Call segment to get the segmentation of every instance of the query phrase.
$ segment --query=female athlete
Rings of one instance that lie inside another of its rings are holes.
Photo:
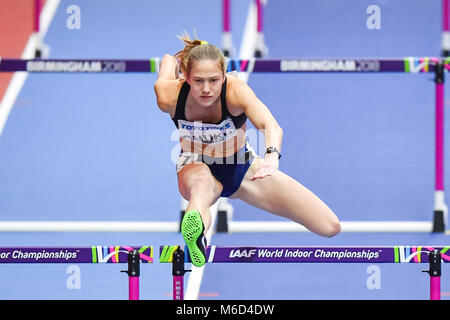
[[[340,232],[340,223],[333,211],[313,193],[301,184],[278,169],[281,150],[283,131],[266,106],[260,101],[252,90],[244,81],[226,73],[227,63],[221,50],[215,46],[196,39],[192,41],[186,33],[181,39],[185,43],[185,48],[173,56],[166,54],[161,62],[158,78],[154,86],[159,108],[164,112],[169,114],[179,131],[181,152],[176,166],[180,193],[189,202],[181,226],[181,230],[190,254],[192,262],[195,266],[202,266],[205,262],[206,241],[204,236],[211,224],[210,207],[221,197],[238,198],[253,206],[297,222],[316,234],[326,237],[334,236]],[[260,157],[253,151],[246,138],[246,118],[264,135],[266,150],[264,157]]]

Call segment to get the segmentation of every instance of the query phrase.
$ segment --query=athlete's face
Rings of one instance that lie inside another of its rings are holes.
[[[219,63],[217,60],[202,59],[204,60],[200,60],[194,61],[187,81],[191,87],[190,91],[193,98],[198,102],[200,106],[209,107],[213,106],[220,96],[222,86],[224,79],[224,75]]]

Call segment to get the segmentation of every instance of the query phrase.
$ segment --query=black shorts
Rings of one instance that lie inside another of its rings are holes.
[[[196,153],[186,152],[181,153],[177,162],[177,173],[181,170],[184,165],[194,162],[203,162],[208,166],[213,176],[222,184],[223,188],[221,195],[221,197],[228,197],[235,193],[239,188],[244,178],[247,171],[256,155],[247,141],[244,147],[237,151],[234,155],[222,158],[212,157]]]

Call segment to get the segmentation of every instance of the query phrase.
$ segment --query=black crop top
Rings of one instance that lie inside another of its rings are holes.
[[[175,114],[172,119],[176,127],[178,128],[181,138],[194,142],[201,142],[207,144],[211,144],[222,143],[234,136],[236,136],[237,129],[241,128],[246,121],[247,117],[244,113],[235,117],[229,113],[226,103],[226,93],[227,79],[223,83],[220,97],[221,101],[222,115],[221,120],[217,123],[209,123],[198,121],[186,121],[185,110],[186,101],[190,90],[190,85],[186,82],[184,82],[180,91],[177,102]]]

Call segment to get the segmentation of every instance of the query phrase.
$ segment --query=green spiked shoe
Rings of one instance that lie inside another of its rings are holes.
[[[196,266],[200,267],[204,265],[206,261],[206,252],[207,242],[204,233],[205,228],[204,227],[200,214],[197,210],[190,210],[185,213],[182,222],[181,227],[181,231],[186,244],[188,248],[192,263]]]

